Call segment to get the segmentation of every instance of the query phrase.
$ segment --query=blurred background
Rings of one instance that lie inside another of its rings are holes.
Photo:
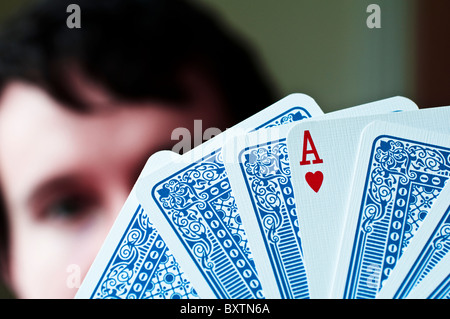
[[[397,95],[408,97],[418,104],[421,108],[435,106],[450,105],[449,75],[450,71],[448,36],[450,29],[450,20],[447,16],[450,11],[450,1],[442,0],[296,0],[192,0],[206,6],[246,41],[250,44],[261,60],[280,97],[295,92],[309,94],[327,112]],[[1,0],[0,5],[0,22],[33,1],[27,0]],[[370,14],[366,10],[369,4],[378,4],[381,9],[381,29],[367,28],[366,21]],[[0,297],[10,296],[0,286]]]
[[[340,0],[336,1],[324,0],[284,0],[275,2],[268,0],[253,1],[249,0],[197,0],[216,10],[231,26],[239,32],[255,47],[280,91],[284,95],[294,92],[301,92],[312,96],[326,112],[396,95],[400,95],[410,98],[422,107],[450,105],[449,74],[450,70],[448,36],[450,29],[450,21],[447,14],[450,9],[450,2],[443,0]],[[381,10],[381,29],[369,29],[365,23],[369,15],[366,11],[369,4],[378,4]]]
[[[450,105],[449,74],[450,70],[448,36],[450,21],[447,17],[450,7],[450,2],[445,0],[284,0],[277,1],[264,0],[192,0],[206,6],[253,47],[254,51],[258,54],[281,97],[290,93],[299,92],[311,95],[326,112],[397,95],[402,95],[413,100],[421,107]],[[31,0],[2,0],[0,4],[0,20],[7,18],[10,14],[31,2]],[[369,4],[378,4],[381,10],[381,29],[369,29],[365,23],[369,15],[366,11]]]

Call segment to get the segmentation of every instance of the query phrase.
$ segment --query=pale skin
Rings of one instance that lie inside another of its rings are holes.
[[[86,101],[95,106],[93,114],[82,114],[65,108],[41,88],[24,82],[12,82],[7,85],[0,98],[0,184],[6,207],[10,233],[8,283],[18,298],[72,298],[77,290],[66,283],[73,264],[80,267],[82,280],[90,266],[145,163],[150,154],[161,149],[169,149],[176,141],[170,141],[171,131],[178,127],[185,127],[192,130],[194,119],[203,119],[203,128],[220,126],[227,118],[221,97],[206,79],[191,72],[185,79],[192,94],[185,106],[170,105],[159,101],[147,101],[139,104],[118,100],[101,87],[77,76],[73,76],[78,91]]]

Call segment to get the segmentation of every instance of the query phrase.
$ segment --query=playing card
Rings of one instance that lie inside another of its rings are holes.
[[[226,144],[223,150],[225,167],[234,192],[237,205],[248,238],[257,267],[260,280],[268,298],[309,298],[309,292],[306,273],[303,263],[301,242],[295,202],[291,185],[290,162],[287,150],[286,136],[295,123],[264,129],[244,135],[237,136]],[[417,109],[414,103],[404,98],[396,97],[346,109],[315,118],[324,119],[330,117],[335,118],[382,112]]]
[[[450,299],[450,254],[446,254],[438,263],[427,275],[423,280],[418,283],[411,291],[405,299]]]
[[[195,289],[202,298],[263,298],[264,294],[257,274],[248,242],[223,163],[221,148],[227,139],[237,133],[279,125],[301,119],[324,114],[312,98],[300,94],[294,94],[280,101],[188,152],[162,170],[153,173],[142,179],[139,184],[137,194],[140,202],[151,217],[169,247],[181,264],[185,272],[195,283]]]
[[[409,294],[436,266],[445,256],[450,254],[450,185],[447,181],[446,185],[439,195],[428,214],[426,218],[409,245],[405,252],[401,257],[392,272],[383,284],[383,286],[377,296],[377,298],[384,299],[405,299]],[[434,198],[425,193],[424,202]],[[450,268],[446,270],[450,275]]]
[[[296,124],[289,133],[287,139],[288,151],[291,162],[291,171],[293,178],[293,189],[299,217],[300,231],[302,242],[304,263],[307,269],[311,298],[329,298],[337,262],[344,225],[348,195],[351,190],[354,167],[361,133],[366,125],[377,119],[390,122],[405,123],[421,128],[431,128],[444,131],[449,131],[447,120],[450,115],[450,107],[443,107],[414,111],[408,111],[330,120],[326,119],[320,121],[313,119]]]
[[[396,96],[388,98],[379,100],[355,106],[343,108],[337,111],[326,113],[326,120],[336,119],[357,116],[383,114],[388,113],[408,111],[413,110],[417,110],[418,106],[411,100],[405,97],[399,96]]]
[[[135,194],[136,185],[134,186],[122,208],[120,213],[77,293],[76,298],[109,299],[113,298],[128,299],[149,299],[198,298],[196,291],[167,247],[147,214],[140,205]],[[150,158],[141,172],[141,176],[146,175],[152,171],[160,169],[179,154],[168,151],[161,151]]]
[[[346,220],[332,294],[333,297],[346,299],[359,298],[374,298],[387,277],[419,228],[447,180],[450,172],[449,160],[450,150],[450,142],[449,135],[445,135],[396,124],[376,121],[368,125],[362,132],[351,192],[349,198]],[[425,202],[423,200],[426,196],[432,197]]]

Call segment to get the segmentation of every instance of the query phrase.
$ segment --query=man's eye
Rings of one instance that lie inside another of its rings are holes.
[[[76,195],[66,196],[55,200],[46,207],[44,215],[48,218],[55,219],[61,219],[65,220],[74,219],[81,217],[96,210],[97,208],[95,201],[90,198]]]

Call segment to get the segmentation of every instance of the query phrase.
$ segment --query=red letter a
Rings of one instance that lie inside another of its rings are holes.
[[[314,164],[318,164],[323,163],[323,160],[319,157],[318,153],[311,136],[310,132],[308,130],[304,131],[303,148],[302,161],[301,159],[300,165],[308,165],[312,163],[306,159],[308,154],[313,154],[315,158],[312,162]],[[311,149],[308,149],[308,142],[311,147]]]

